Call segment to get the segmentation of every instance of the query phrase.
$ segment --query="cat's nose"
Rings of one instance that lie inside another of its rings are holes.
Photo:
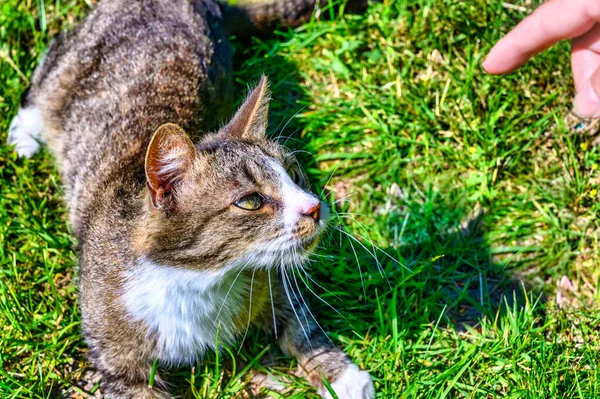
[[[316,205],[311,208],[305,213],[302,215],[306,216],[310,216],[315,222],[319,222],[320,220],[321,207],[321,203],[319,201]]]

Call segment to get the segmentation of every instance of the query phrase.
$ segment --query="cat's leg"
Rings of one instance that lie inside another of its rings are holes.
[[[39,151],[43,138],[42,136],[43,128],[42,120],[40,112],[34,101],[29,101],[27,93],[23,102],[17,114],[13,119],[10,125],[7,141],[7,145],[15,145],[15,150],[19,156],[29,158]]]
[[[102,389],[103,396],[107,399],[170,399],[173,397],[168,392],[154,388],[149,388],[147,384],[141,383],[133,385],[128,381],[114,380],[109,380],[111,383],[105,382]]]
[[[126,370],[100,370],[102,377],[102,381],[101,388],[104,398],[117,399],[169,399],[173,397],[167,390],[163,389],[165,385],[164,381],[160,380],[157,374],[152,388],[148,387],[149,378],[149,374],[143,373],[144,374],[136,373],[130,369]]]
[[[120,347],[114,344],[109,346],[99,345],[97,340],[90,339],[88,334],[87,343],[89,348],[88,357],[102,376],[101,389],[104,398],[109,399],[168,399],[173,398],[167,388],[167,383],[158,371],[155,374],[152,388],[149,387],[150,376],[152,368],[152,362],[147,360],[143,353],[125,345]],[[143,345],[139,345],[139,349],[143,349]]]
[[[342,350],[333,346],[309,314],[305,304],[294,304],[295,310],[288,319],[284,330],[279,342],[282,349],[286,354],[294,356],[299,364],[299,370],[323,398],[333,398],[322,381],[327,380],[339,399],[375,399],[375,392],[372,380],[368,373],[359,369]]]

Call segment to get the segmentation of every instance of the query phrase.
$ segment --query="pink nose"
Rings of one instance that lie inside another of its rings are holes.
[[[319,222],[320,218],[320,211],[321,205],[319,201],[317,204],[304,213],[302,214],[305,216],[310,216],[315,222]]]

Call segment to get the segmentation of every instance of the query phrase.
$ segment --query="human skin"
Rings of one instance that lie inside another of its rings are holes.
[[[483,64],[483,68],[490,74],[502,74],[510,72],[520,67],[533,56],[550,47],[561,40],[571,40],[571,66],[575,85],[576,93],[573,103],[573,112],[583,118],[600,118],[600,0],[548,0],[522,21],[505,36],[494,45]]]

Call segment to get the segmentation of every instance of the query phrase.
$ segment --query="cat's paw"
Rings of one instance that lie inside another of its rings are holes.
[[[350,364],[342,373],[335,382],[331,383],[331,387],[335,392],[339,399],[375,399],[375,392],[371,376],[366,371],[362,371],[354,364]],[[332,399],[333,397],[325,387],[319,392],[325,399]]]
[[[40,147],[41,135],[43,128],[39,110],[35,107],[20,108],[17,115],[13,119],[9,128],[9,132],[7,142],[8,145],[15,145],[15,150],[19,156],[29,158],[39,151]]]

